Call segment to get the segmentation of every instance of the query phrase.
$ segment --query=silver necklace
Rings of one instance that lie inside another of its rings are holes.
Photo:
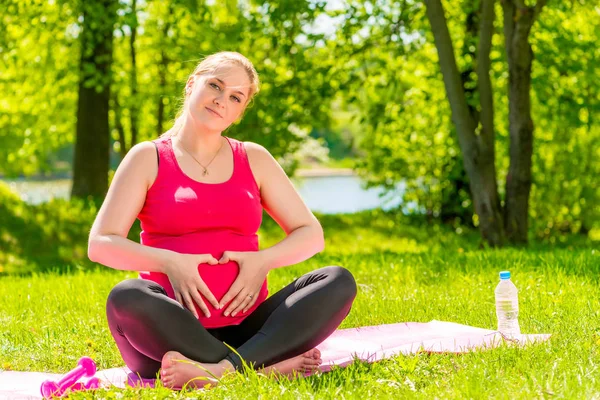
[[[210,161],[206,166],[201,163],[186,149],[181,140],[178,141],[184,151],[194,159],[203,169],[202,176],[205,176],[209,174],[208,170],[207,169],[212,162],[216,157],[220,151],[223,145],[223,141],[221,141],[221,144],[219,148],[213,157]]]

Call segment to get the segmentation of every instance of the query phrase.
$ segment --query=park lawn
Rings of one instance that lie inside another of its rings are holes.
[[[319,217],[325,228],[327,244],[324,252],[301,264],[272,271],[268,277],[271,294],[307,271],[327,265],[342,265],[351,270],[357,280],[359,291],[352,310],[340,328],[411,321],[424,322],[435,320],[449,321],[490,329],[495,329],[494,290],[500,270],[511,270],[514,282],[520,290],[520,323],[523,333],[552,333],[550,342],[523,348],[503,348],[465,354],[419,354],[412,356],[400,356],[373,364],[358,362],[346,368],[300,380],[279,381],[253,373],[232,375],[212,390],[181,393],[162,388],[152,389],[102,390],[95,393],[96,398],[144,398],[199,397],[212,399],[263,398],[330,398],[334,399],[405,398],[591,398],[600,396],[600,341],[598,272],[600,268],[600,252],[593,242],[565,244],[555,248],[535,243],[528,249],[480,250],[477,234],[466,230],[460,236],[445,226],[410,223],[403,217],[369,212],[356,215]],[[100,369],[122,366],[122,361],[108,329],[104,309],[106,296],[116,283],[136,274],[101,267],[90,270],[45,272],[26,276],[0,276],[0,367],[5,370],[67,372],[83,354],[92,357]],[[282,238],[282,233],[271,223],[266,223],[261,232],[262,245],[267,246]],[[76,393],[71,398],[93,397],[90,393]]]

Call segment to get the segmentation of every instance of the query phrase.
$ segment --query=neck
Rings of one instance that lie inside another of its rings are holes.
[[[213,154],[218,151],[222,143],[222,138],[221,131],[213,130],[208,129],[206,126],[195,124],[191,118],[185,118],[184,122],[180,130],[176,134],[176,140],[183,144],[186,150],[193,154],[201,156],[209,154]]]

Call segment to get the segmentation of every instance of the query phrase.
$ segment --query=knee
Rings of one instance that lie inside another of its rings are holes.
[[[108,295],[106,307],[108,312],[115,312],[117,313],[134,308],[139,308],[138,304],[142,302],[145,294],[144,288],[145,289],[143,280],[139,279],[128,279],[117,284]]]
[[[329,268],[331,272],[331,276],[333,277],[333,284],[335,287],[335,293],[337,293],[341,296],[350,301],[351,301],[356,297],[357,293],[357,285],[354,277],[351,272],[347,269],[343,267],[339,266],[332,266],[327,268]]]

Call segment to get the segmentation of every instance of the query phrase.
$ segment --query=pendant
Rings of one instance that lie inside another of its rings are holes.
[[[206,176],[208,173],[207,169],[205,168],[204,167],[203,176]]]

